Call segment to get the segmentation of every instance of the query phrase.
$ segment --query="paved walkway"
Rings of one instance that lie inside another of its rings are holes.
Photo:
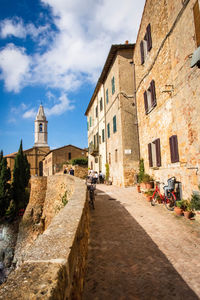
[[[88,266],[86,276],[83,300],[114,300],[145,299],[149,300],[158,299],[174,299],[179,300],[200,299],[200,222],[187,220],[183,217],[177,217],[161,205],[153,207],[147,202],[142,194],[138,194],[135,187],[127,188],[118,188],[113,186],[97,185],[95,205],[95,211],[91,211],[91,227],[88,260]]]

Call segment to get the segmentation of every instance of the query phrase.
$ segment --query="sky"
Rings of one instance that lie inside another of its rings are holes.
[[[145,0],[21,0],[0,0],[1,7],[0,12],[0,150],[2,149],[5,155],[17,151],[19,147],[21,138],[23,142],[23,149],[34,147],[34,121],[41,102],[48,121],[48,143],[51,149],[71,144],[81,148],[87,147],[87,121],[84,115],[112,44],[124,44],[126,40],[133,44],[136,40]]]

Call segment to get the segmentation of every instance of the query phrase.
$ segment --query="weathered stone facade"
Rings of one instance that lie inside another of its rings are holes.
[[[134,45],[129,43],[122,45],[113,45],[110,51],[101,75],[99,79],[92,97],[85,114],[88,118],[88,133],[89,155],[89,167],[97,172],[101,171],[106,174],[105,163],[109,163],[109,178],[114,185],[123,186],[133,185],[136,173],[138,169],[139,150],[138,143],[138,137],[136,117],[136,109],[134,105],[134,97],[133,79],[134,73],[133,71],[132,60]]]
[[[15,257],[18,267],[9,277],[6,283],[1,286],[0,293],[0,299],[5,299],[9,300],[18,299],[53,299],[57,300],[62,299],[81,299],[81,295],[83,290],[83,283],[88,245],[89,227],[89,220],[88,201],[86,201],[86,187],[83,181],[73,176],[67,175],[54,176],[37,178],[32,178],[32,187],[31,198],[21,224]],[[59,193],[61,184],[74,191],[65,207],[61,208],[59,212],[54,210],[54,218],[50,212],[48,228],[41,234],[36,233],[38,223],[41,219],[42,209],[46,216],[49,214],[45,210],[50,204],[54,200],[62,202]],[[56,200],[53,194],[51,197],[52,185],[57,191],[58,200]],[[28,234],[24,234],[26,230]]]
[[[44,176],[47,176],[55,174],[63,170],[63,164],[73,159],[78,158],[86,158],[87,156],[87,151],[86,149],[82,149],[72,145],[68,145],[50,151],[44,158],[43,163],[43,172]]]
[[[155,179],[166,182],[169,177],[175,176],[182,183],[183,197],[190,197],[192,190],[196,190],[200,181],[199,171],[200,155],[199,147],[200,143],[200,126],[198,121],[200,113],[199,99],[200,95],[199,82],[200,72],[197,67],[190,69],[191,57],[197,46],[196,42],[193,10],[196,0],[187,1],[171,0],[147,0],[145,6],[133,57],[135,65],[136,81],[136,93],[138,117],[139,129],[139,138],[141,158],[144,158],[146,172],[153,176]],[[157,98],[155,104],[149,103],[149,92],[151,102],[153,97]],[[149,25],[150,23],[150,29],[151,41],[148,43]],[[152,85],[154,80],[155,90],[152,95]],[[141,49],[143,46],[143,56]]]

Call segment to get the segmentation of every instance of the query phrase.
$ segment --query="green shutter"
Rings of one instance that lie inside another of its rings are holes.
[[[107,135],[109,139],[110,137],[110,124],[108,122],[107,127]]]
[[[105,140],[105,132],[103,128],[102,130],[102,142],[106,141]]]
[[[112,82],[112,94],[116,93],[115,92],[115,82],[114,75],[111,82]]]
[[[113,118],[113,132],[114,134],[117,130],[116,119],[116,114]]]
[[[106,91],[106,102],[108,105],[109,100],[108,95],[108,88]]]

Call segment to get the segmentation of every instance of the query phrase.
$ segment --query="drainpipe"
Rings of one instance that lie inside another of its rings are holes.
[[[135,104],[134,102],[136,109],[136,122],[135,124],[137,128],[137,133],[138,144],[139,158],[140,161],[140,146],[139,131],[138,121],[137,106],[136,88],[136,82],[135,69],[135,65],[134,61],[131,62],[133,69],[133,85],[134,89],[133,94],[134,94]]]

